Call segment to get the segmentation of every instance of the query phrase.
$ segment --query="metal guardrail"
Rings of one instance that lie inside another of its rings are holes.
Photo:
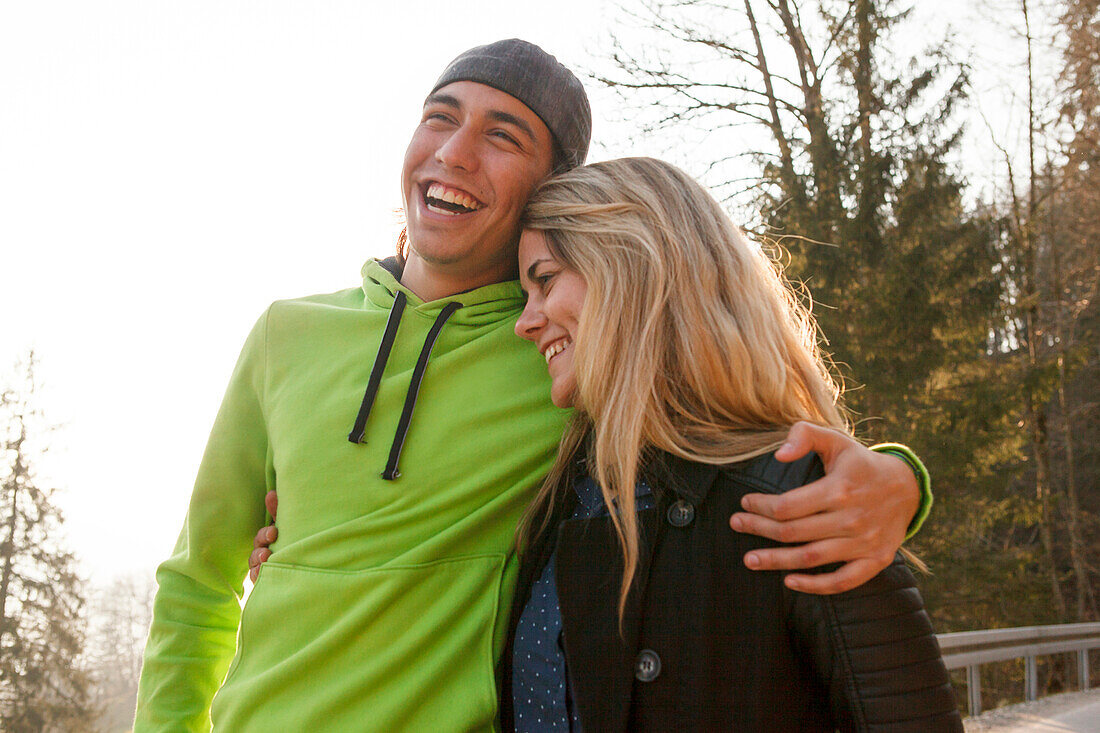
[[[981,711],[980,665],[989,662],[1012,660],[1023,657],[1025,661],[1025,701],[1033,701],[1038,695],[1036,657],[1064,653],[1076,652],[1077,658],[1077,671],[1080,690],[1089,689],[1089,649],[1100,649],[1100,622],[1011,628],[941,634],[937,637],[947,669],[967,669],[967,691],[969,715],[978,715]]]

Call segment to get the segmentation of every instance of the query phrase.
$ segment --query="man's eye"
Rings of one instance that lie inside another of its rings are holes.
[[[504,140],[513,145],[518,146],[518,142],[513,136],[506,132],[502,131],[493,131],[492,135],[500,139]]]

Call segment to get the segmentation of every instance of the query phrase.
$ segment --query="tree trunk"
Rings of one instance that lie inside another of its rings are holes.
[[[1066,531],[1069,536],[1070,556],[1076,591],[1076,620],[1082,622],[1097,617],[1096,600],[1092,589],[1086,560],[1085,544],[1080,526],[1080,510],[1076,482],[1076,469],[1071,410],[1066,397],[1066,363],[1067,349],[1073,338],[1073,333],[1067,333],[1064,316],[1067,295],[1061,257],[1062,241],[1053,229],[1053,216],[1047,218],[1051,259],[1051,278],[1054,297],[1054,336],[1057,352],[1057,393],[1064,446],[1066,508]],[[1053,182],[1049,182],[1048,187],[1053,187]]]
[[[0,646],[2,646],[3,638],[8,629],[7,603],[12,575],[15,550],[15,536],[18,518],[19,482],[25,470],[22,459],[22,447],[25,436],[25,427],[21,427],[20,438],[4,446],[14,454],[14,460],[8,485],[3,488],[11,493],[10,503],[11,513],[6,520],[6,537],[0,548],[0,557],[4,565],[0,571]]]
[[[1060,586],[1054,546],[1052,527],[1054,521],[1051,503],[1049,456],[1049,438],[1046,422],[1046,418],[1041,406],[1035,404],[1034,396],[1029,387],[1027,398],[1027,412],[1033,456],[1035,460],[1035,475],[1036,497],[1040,508],[1039,531],[1048,570],[1052,598],[1059,622],[1066,619],[1066,604]]]
[[[859,186],[856,219],[856,246],[863,264],[867,264],[869,252],[874,249],[877,237],[875,218],[878,201],[876,180],[877,174],[872,142],[871,119],[875,111],[874,96],[872,85],[872,49],[874,38],[872,23],[873,6],[870,0],[858,0],[856,12],[857,24],[857,47],[854,79],[858,101],[859,149]]]
[[[1066,604],[1060,587],[1052,528],[1054,521],[1051,503],[1050,458],[1049,437],[1043,401],[1037,393],[1037,378],[1040,372],[1040,317],[1039,310],[1040,294],[1037,245],[1034,232],[1038,217],[1037,180],[1035,163],[1036,145],[1036,116],[1034,98],[1033,59],[1033,41],[1030,23],[1028,0],[1021,0],[1027,48],[1026,64],[1028,92],[1028,161],[1029,165],[1027,215],[1021,233],[1024,255],[1023,297],[1025,312],[1025,326],[1027,350],[1025,375],[1026,413],[1035,464],[1035,491],[1040,510],[1039,531],[1048,568],[1052,597],[1059,620],[1066,619]]]
[[[824,108],[821,81],[816,64],[791,6],[790,0],[779,0],[773,7],[779,15],[786,34],[787,40],[794,54],[799,73],[800,87],[803,97],[803,112],[806,129],[810,139],[808,151],[817,189],[814,198],[816,238],[829,242],[836,242],[840,222],[844,219],[836,152]]]
[[[780,153],[780,173],[783,186],[794,199],[797,207],[803,211],[807,204],[805,191],[795,172],[793,152],[789,141],[784,131],[779,113],[778,100],[775,93],[772,76],[767,63],[759,30],[750,0],[744,0],[746,15],[755,44],[757,62],[756,67],[761,75],[767,99],[770,118],[770,128]]]

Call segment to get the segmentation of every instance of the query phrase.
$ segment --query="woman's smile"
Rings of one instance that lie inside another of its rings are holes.
[[[551,344],[543,351],[547,364],[549,364],[553,358],[559,354],[572,344],[572,340],[565,338],[560,340],[556,341]]]

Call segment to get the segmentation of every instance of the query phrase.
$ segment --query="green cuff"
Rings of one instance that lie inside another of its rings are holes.
[[[933,502],[933,497],[930,476],[926,468],[919,458],[911,449],[904,445],[895,443],[886,443],[872,446],[871,450],[896,456],[905,462],[911,469],[917,478],[920,494],[920,505],[916,514],[909,525],[905,539],[909,539],[917,533],[930,512]]]

